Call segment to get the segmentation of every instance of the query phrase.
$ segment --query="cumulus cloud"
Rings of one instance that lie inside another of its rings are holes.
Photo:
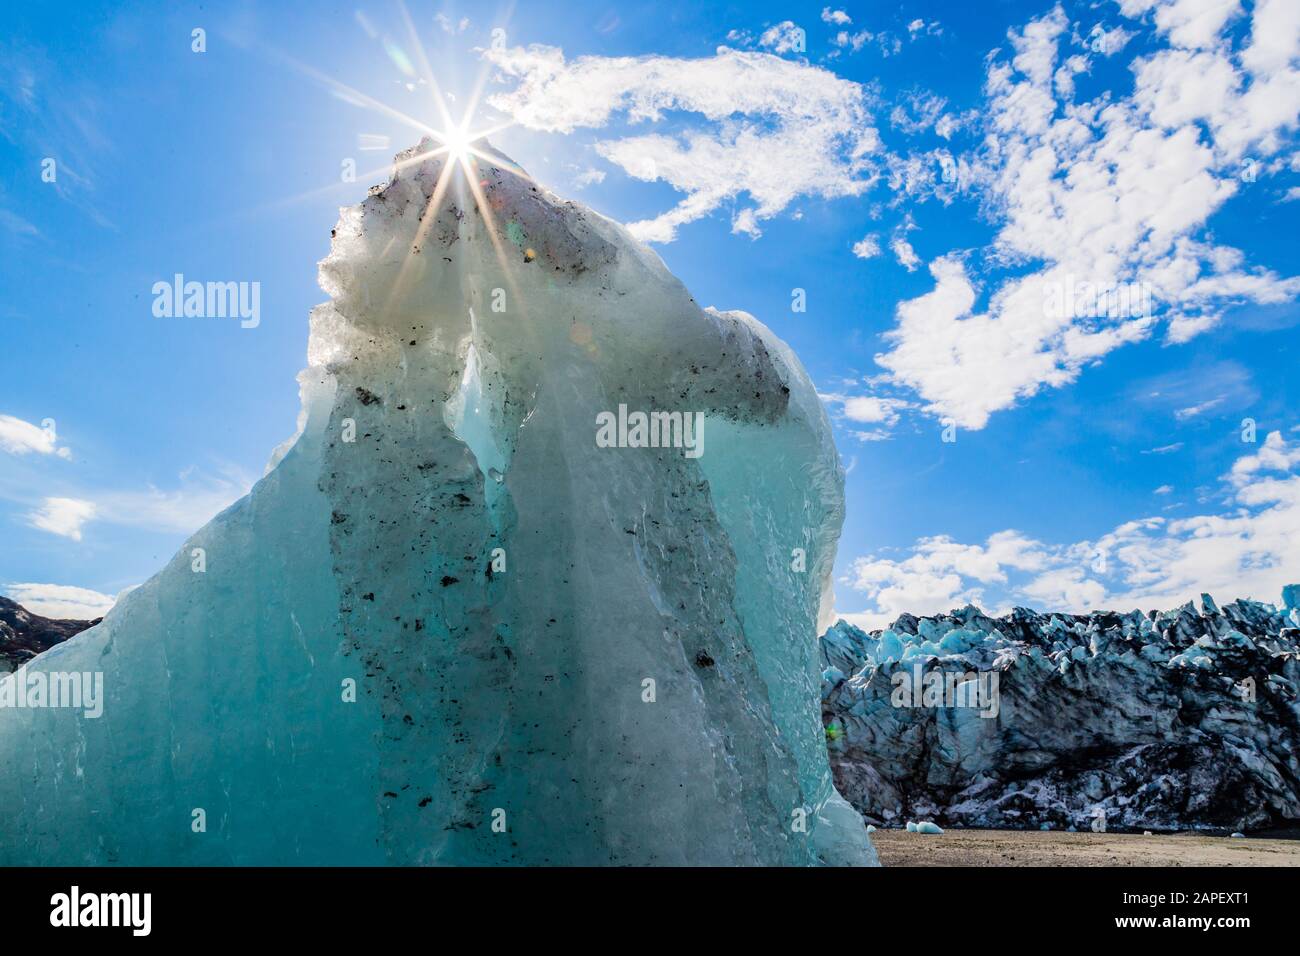
[[[55,619],[90,620],[103,617],[115,603],[114,597],[86,588],[44,583],[12,583],[4,586],[3,590],[7,596],[34,614]]]
[[[856,559],[841,583],[868,596],[870,610],[847,617],[862,626],[883,627],[903,612],[935,613],[973,602],[999,613],[1016,604],[1076,613],[1105,608],[1118,610],[1171,608],[1207,592],[1227,601],[1243,596],[1276,603],[1284,585],[1300,580],[1300,442],[1288,442],[1281,431],[1272,431],[1258,450],[1241,455],[1223,480],[1225,507],[1221,512],[1171,520],[1158,516],[1130,520],[1093,540],[1049,545],[1011,529],[998,532],[981,544],[963,544],[945,536],[919,539],[904,558],[876,555]],[[1157,495],[1173,490],[1163,485]]]
[[[581,128],[599,129],[621,118],[630,125],[651,124],[665,127],[665,131],[597,141],[597,153],[637,179],[666,182],[685,196],[676,207],[650,219],[628,225],[644,241],[671,242],[680,226],[711,214],[725,203],[745,193],[752,199],[754,222],[777,215],[800,196],[838,197],[863,195],[877,176],[872,155],[881,149],[865,88],[821,68],[767,53],[719,48],[715,56],[703,58],[585,56],[569,61],[558,48],[533,45],[484,52],[514,89],[490,96],[490,104],[529,129],[565,133]],[[692,114],[692,123],[669,125],[668,114]]]
[[[853,23],[851,18],[844,10],[833,10],[829,7],[824,7],[820,15],[823,22],[836,25],[847,25]]]
[[[888,349],[876,358],[897,383],[919,393],[928,412],[972,429],[984,428],[989,416],[1045,389],[1065,385],[1117,347],[1150,337],[1163,320],[1169,343],[1184,342],[1217,324],[1226,305],[1247,302],[1275,305],[1300,295],[1300,279],[1249,266],[1241,251],[1214,243],[1207,230],[1208,219],[1241,189],[1242,152],[1248,147],[1261,158],[1278,151],[1300,115],[1300,4],[1263,0],[1253,8],[1251,37],[1236,49],[1218,31],[1236,14],[1190,0],[1164,3],[1126,3],[1129,15],[1149,15],[1172,44],[1134,61],[1135,91],[1128,97],[1073,103],[1072,76],[1087,69],[1086,57],[1062,69],[1059,46],[1070,22],[1060,8],[1010,34],[1010,60],[996,54],[986,67],[985,141],[969,180],[1000,227],[992,245],[979,253],[989,265],[1031,265],[989,286],[986,306],[976,309],[979,293],[967,275],[964,256],[955,251],[930,263],[934,290],[898,306]],[[1096,289],[1138,289],[1155,307],[1141,312],[1050,308],[1054,294],[1082,283]]]

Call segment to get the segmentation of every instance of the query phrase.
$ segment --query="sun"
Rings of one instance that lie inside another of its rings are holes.
[[[433,148],[352,177],[368,179],[441,156],[445,158],[422,215],[412,251],[398,276],[397,285],[404,279],[437,215],[448,188],[467,188],[488,227],[486,231],[509,283],[513,284],[509,270],[518,258],[516,250],[505,246],[485,191],[489,184],[480,169],[480,162],[533,183],[530,174],[489,145],[488,138],[515,125],[512,119],[487,124],[478,114],[489,75],[489,66],[485,60],[467,97],[460,100],[444,93],[403,1],[397,3],[410,40],[405,50],[392,43],[385,44],[390,56],[406,74],[418,71],[424,101],[412,116],[406,107],[398,107],[367,94],[281,52],[267,48],[270,54],[330,90],[337,98],[403,124],[434,142]],[[464,105],[459,122],[452,117],[452,102]],[[285,200],[306,199],[325,190],[318,190]],[[527,250],[524,261],[531,261],[532,250]]]
[[[469,156],[474,139],[464,124],[458,126],[454,126],[440,134],[442,145],[447,151],[449,159],[456,164],[460,164]]]

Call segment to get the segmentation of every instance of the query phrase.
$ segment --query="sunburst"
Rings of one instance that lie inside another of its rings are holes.
[[[478,113],[491,66],[484,61],[459,120],[453,119],[449,96],[445,96],[405,4],[399,0],[397,5],[408,38],[409,51],[386,39],[384,46],[389,57],[407,76],[414,76],[416,70],[429,97],[427,118],[418,115],[426,111],[400,108],[369,95],[279,51],[267,49],[269,55],[330,90],[337,98],[399,123],[436,142],[435,148],[415,152],[405,159],[356,175],[363,180],[374,179],[390,171],[396,172],[440,156],[445,157],[439,177],[423,211],[417,232],[392,293],[396,294],[411,277],[413,257],[421,249],[446,194],[455,180],[469,188],[507,281],[519,301],[512,272],[518,257],[508,254],[495,223],[493,212],[484,192],[487,182],[476,167],[482,162],[532,183],[532,179],[523,169],[498,154],[487,152],[486,139],[513,126],[512,120],[485,126],[477,125]],[[305,200],[341,186],[337,183],[279,201],[276,205]]]

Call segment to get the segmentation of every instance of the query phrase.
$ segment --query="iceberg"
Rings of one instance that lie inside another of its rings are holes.
[[[249,495],[197,532],[159,574],[124,597],[101,623],[29,661],[26,675],[103,674],[102,716],[54,707],[0,708],[0,864],[320,865],[875,864],[864,822],[832,786],[820,717],[817,635],[829,622],[830,575],[843,515],[843,477],[822,403],[793,352],[751,315],[700,308],[660,259],[614,222],[548,193],[494,151],[467,176],[427,140],[397,156],[391,179],[341,215],[318,276],[331,300],[313,309],[298,428]]]

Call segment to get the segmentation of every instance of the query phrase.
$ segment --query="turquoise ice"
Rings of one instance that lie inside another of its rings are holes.
[[[299,428],[249,495],[197,532],[159,574],[124,597],[102,623],[38,658],[28,670],[102,672],[106,698],[101,718],[59,708],[0,708],[0,862],[8,864],[795,864],[876,862],[864,825],[831,784],[820,718],[817,635],[829,622],[829,580],[843,514],[842,475],[824,411],[796,356],[750,315],[701,309],[656,256],[617,225],[492,163],[448,176],[427,142],[399,156],[391,181],[342,213],[319,278],[331,300],[313,310]],[[622,405],[649,413],[704,413],[703,455],[691,458],[681,447],[596,447],[596,417]]]

